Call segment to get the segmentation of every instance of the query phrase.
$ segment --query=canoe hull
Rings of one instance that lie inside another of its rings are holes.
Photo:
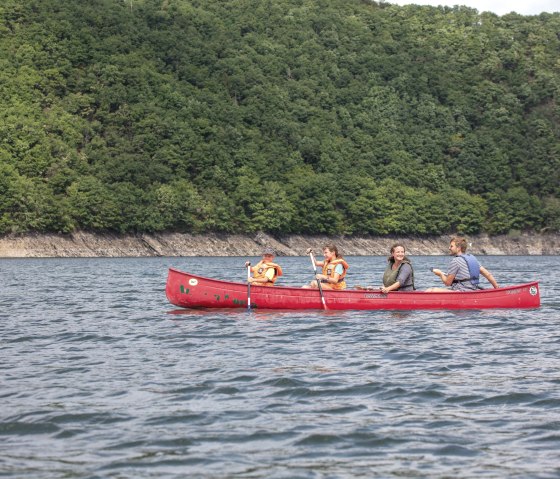
[[[339,291],[325,290],[324,295],[328,310],[400,310],[433,309],[478,309],[501,308],[538,308],[540,304],[540,289],[537,281],[503,288],[480,290],[472,292],[393,292],[386,294],[376,291],[350,290]],[[166,296],[173,305],[184,308],[247,308],[247,284],[213,279],[186,273],[170,267],[166,285]],[[267,287],[251,285],[251,307],[257,309],[290,309],[295,310],[324,309],[318,290],[279,286]]]

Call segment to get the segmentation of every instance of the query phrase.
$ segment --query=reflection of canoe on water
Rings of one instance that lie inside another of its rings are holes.
[[[349,290],[339,291],[323,290],[327,308],[333,310],[404,310],[427,309],[476,309],[499,308],[536,308],[540,306],[540,294],[538,282],[522,284],[495,289],[478,290],[473,292],[393,292],[385,294],[377,290]],[[185,308],[247,308],[247,284],[212,279],[194,275],[170,268],[166,286],[166,296],[172,304]],[[251,307],[261,309],[290,309],[294,310],[315,309],[323,309],[319,290],[277,286],[267,287],[251,285]]]

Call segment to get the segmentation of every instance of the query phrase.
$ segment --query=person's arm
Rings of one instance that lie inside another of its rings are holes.
[[[441,280],[445,286],[451,286],[456,276],[460,269],[459,260],[463,261],[461,258],[454,257],[449,265],[448,269],[447,274],[443,273],[440,269],[432,269],[433,273],[438,276],[439,276]]]
[[[432,269],[433,273],[437,276],[439,276],[441,280],[446,286],[450,286],[452,284],[455,277],[455,274],[447,274],[443,273],[440,269]]]
[[[315,266],[320,266],[322,267],[324,263],[324,261],[317,260],[313,255],[313,259]],[[306,251],[307,254],[309,255],[314,252],[313,251],[312,248],[308,248]]]
[[[482,266],[480,266],[480,274],[481,274],[491,283],[494,288],[499,288],[499,286],[498,284],[491,273]]]
[[[275,268],[270,268],[266,271],[265,276],[268,280],[268,282],[273,282],[276,273]]]
[[[328,276],[321,273],[316,273],[315,276],[316,279],[320,281],[327,280],[328,280]],[[315,260],[315,265],[321,267],[322,267],[324,262]]]
[[[397,281],[388,287],[382,287],[381,290],[383,293],[387,293],[391,291],[399,289],[401,287],[401,283],[398,281]]]

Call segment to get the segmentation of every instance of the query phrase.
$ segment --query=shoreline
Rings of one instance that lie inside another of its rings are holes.
[[[388,255],[392,243],[401,242],[406,246],[407,254],[432,256],[448,254],[449,235],[424,237],[416,236],[329,236],[285,235],[273,236],[261,232],[247,235],[229,234],[203,234],[169,233],[125,235],[77,232],[70,234],[46,234],[32,233],[20,235],[11,234],[0,236],[0,258],[140,257],[223,256],[260,256],[264,248],[273,248],[279,256],[305,256],[307,248],[313,248],[316,253],[320,251],[323,244],[332,242],[338,246],[342,254],[347,256]],[[560,255],[560,233],[501,235],[491,237],[485,234],[466,236],[469,243],[468,252],[477,255]]]

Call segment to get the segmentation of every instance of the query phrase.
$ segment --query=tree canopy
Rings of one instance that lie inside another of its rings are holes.
[[[521,231],[560,231],[560,14],[499,16],[465,7],[402,6],[359,0],[3,0],[0,11],[0,232],[70,232],[78,229],[124,233],[170,231],[183,232],[251,232],[324,234],[440,234],[453,231],[494,234]]]

